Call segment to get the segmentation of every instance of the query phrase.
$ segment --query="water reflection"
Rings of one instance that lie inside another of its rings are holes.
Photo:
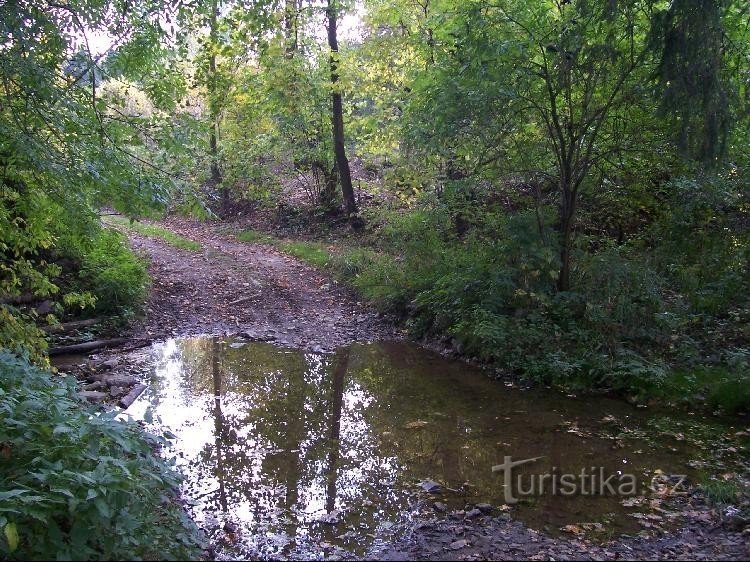
[[[450,362],[405,343],[354,345],[329,356],[282,349],[269,344],[217,338],[171,340],[155,349],[157,356],[152,383],[140,407],[150,406],[159,423],[175,433],[174,448],[178,467],[186,476],[184,495],[192,501],[196,520],[208,529],[227,557],[281,556],[312,559],[339,549],[361,555],[388,538],[397,523],[406,519],[418,498],[416,482],[429,478],[444,486],[440,500],[458,509],[468,502],[503,503],[502,479],[490,469],[507,455],[517,458],[544,456],[530,471],[560,470],[578,473],[583,467],[604,466],[609,471],[628,469],[646,483],[655,469],[680,472],[679,452],[592,435],[605,418],[635,423],[631,407],[615,401],[562,399],[559,394],[508,389],[461,363]],[[564,498],[544,496],[520,505],[515,515],[533,527],[553,529],[569,523],[606,520],[617,531],[637,528],[617,498]]]

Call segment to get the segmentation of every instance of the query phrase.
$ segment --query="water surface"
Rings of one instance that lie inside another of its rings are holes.
[[[155,347],[155,365],[149,390],[135,406],[134,414],[143,416],[148,406],[156,421],[174,434],[172,451],[186,479],[183,491],[199,524],[206,528],[224,557],[271,557],[322,558],[332,554],[365,555],[389,541],[417,509],[431,510],[437,500],[455,511],[480,502],[502,507],[505,502],[502,476],[490,469],[508,455],[516,459],[543,457],[517,471],[538,474],[555,470],[574,474],[596,467],[636,475],[641,487],[660,474],[692,473],[685,461],[695,456],[684,442],[651,437],[645,422],[649,416],[625,403],[604,398],[571,398],[552,391],[511,389],[464,363],[450,361],[409,343],[356,344],[327,355],[280,348],[267,343],[208,337],[168,341]],[[611,532],[634,532],[640,528],[632,507],[624,507],[620,497],[563,497],[548,495],[525,499],[512,510],[512,516],[537,529],[553,532],[566,525],[600,522]],[[418,484],[428,479],[442,486],[439,494],[428,494]]]

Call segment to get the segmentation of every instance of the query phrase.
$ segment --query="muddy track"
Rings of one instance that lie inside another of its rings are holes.
[[[243,242],[219,234],[208,224],[173,218],[161,224],[174,232],[201,243],[202,251],[195,252],[174,247],[161,240],[129,232],[131,243],[135,250],[150,261],[149,272],[153,281],[144,318],[133,327],[134,335],[146,335],[155,339],[202,334],[242,333],[253,339],[271,340],[283,345],[319,351],[328,350],[357,341],[367,341],[399,338],[399,332],[370,308],[356,300],[352,294],[315,269],[277,251],[270,246]]]

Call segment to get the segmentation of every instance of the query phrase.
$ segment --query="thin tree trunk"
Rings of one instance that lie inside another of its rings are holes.
[[[298,48],[297,12],[298,12],[297,0],[285,0],[284,15],[285,51],[285,58],[292,59]]]
[[[573,227],[575,214],[576,192],[571,188],[570,181],[566,178],[562,178],[560,188],[561,194],[559,217],[560,239],[560,253],[561,265],[557,283],[559,291],[566,291],[570,290],[570,279]]]
[[[211,7],[210,29],[211,43],[211,52],[209,60],[209,77],[208,84],[210,124],[211,128],[209,142],[211,183],[214,188],[220,189],[222,198],[222,207],[225,212],[228,208],[229,202],[229,192],[227,188],[221,185],[222,179],[219,167],[218,148],[219,122],[218,101],[215,97],[218,95],[217,88],[217,79],[216,56],[215,52],[217,28],[217,15],[218,9],[217,0],[213,0]]]
[[[339,80],[338,63],[337,18],[337,11],[336,0],[328,0],[327,10],[328,24],[328,40],[331,53],[330,58],[332,93],[332,124],[334,149],[336,161],[346,212],[350,217],[358,212],[353,190],[350,168],[345,149],[345,143],[342,94],[337,86]]]

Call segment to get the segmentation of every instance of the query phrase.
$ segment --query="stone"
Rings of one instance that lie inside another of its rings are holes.
[[[110,370],[112,369],[120,364],[120,360],[116,358],[115,358],[104,361],[100,364],[100,368]]]
[[[482,515],[482,511],[476,508],[475,508],[466,512],[466,518],[470,518],[469,519],[478,517]]]
[[[81,388],[85,391],[96,391],[101,389],[105,387],[105,385],[100,381],[96,381],[85,385]]]
[[[449,547],[452,550],[459,550],[469,545],[468,540],[462,539],[452,542]]]
[[[128,389],[127,387],[119,386],[111,386],[109,392],[112,398],[118,398],[128,393]]]
[[[435,510],[441,513],[444,513],[448,511],[448,507],[445,503],[439,502],[434,502],[433,506]]]
[[[85,390],[78,393],[80,397],[88,401],[93,403],[97,403],[102,402],[106,398],[107,394],[103,392],[97,391],[89,391]]]
[[[430,493],[441,493],[441,485],[429,479],[424,481],[420,482],[420,486],[424,490]]]
[[[111,387],[114,386],[120,386],[131,387],[137,382],[136,378],[130,375],[118,374],[112,374],[102,378],[102,382],[106,385]]]

